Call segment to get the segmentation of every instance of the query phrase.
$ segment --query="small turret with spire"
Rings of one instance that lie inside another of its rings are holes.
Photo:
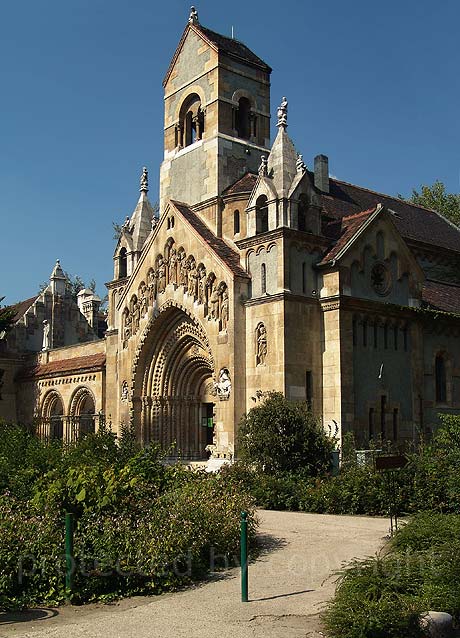
[[[64,273],[60,264],[60,260],[57,259],[53,270],[50,276],[50,288],[53,295],[58,295],[65,296],[67,278]]]

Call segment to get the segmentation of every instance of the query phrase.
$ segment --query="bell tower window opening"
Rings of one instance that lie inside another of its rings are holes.
[[[204,131],[205,125],[204,111],[201,105],[201,100],[197,94],[191,94],[184,103],[181,110],[180,121],[177,131],[179,146],[184,147],[188,146],[202,139]]]
[[[126,248],[122,248],[120,251],[119,255],[119,259],[118,276],[119,279],[124,278],[127,276],[127,253]]]
[[[238,102],[238,108],[236,112],[236,116],[235,120],[237,135],[239,138],[246,139],[250,139],[251,135],[251,123],[252,119],[251,114],[251,104],[249,100],[245,97],[241,97]]]
[[[267,198],[264,194],[258,197],[256,204],[256,234],[260,234],[268,231],[268,211]]]

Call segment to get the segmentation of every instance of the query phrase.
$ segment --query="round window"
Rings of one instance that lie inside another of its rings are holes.
[[[371,275],[371,284],[373,288],[376,293],[383,296],[389,294],[391,287],[391,274],[389,270],[385,264],[381,262],[376,262],[372,268]]]

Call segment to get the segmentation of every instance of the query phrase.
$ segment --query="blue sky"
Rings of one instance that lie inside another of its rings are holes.
[[[147,0],[25,0],[14,2],[0,3],[0,202],[2,270],[0,293],[8,304],[33,295],[50,273],[57,257],[66,271],[88,280],[96,278],[99,294],[105,294],[104,283],[112,278],[113,221],[121,221],[132,212],[138,198],[138,180],[143,164],[150,168],[151,200],[157,199],[158,170],[162,157],[162,79],[187,20],[190,3],[173,0],[161,4]],[[380,3],[358,0],[308,1],[234,0],[230,3],[201,0],[197,6],[202,24],[222,33],[239,38],[272,66],[272,114],[284,94],[289,100],[289,133],[310,168],[317,153],[329,155],[331,173],[341,179],[384,192],[409,194],[412,187],[442,179],[450,191],[459,192],[460,146],[459,105],[460,101],[458,32],[460,5],[457,1],[395,0]]]

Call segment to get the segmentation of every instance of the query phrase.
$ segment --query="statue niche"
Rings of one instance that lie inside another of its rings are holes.
[[[267,335],[265,326],[261,321],[258,325],[256,329],[256,366],[265,365],[265,360],[267,353]]]

